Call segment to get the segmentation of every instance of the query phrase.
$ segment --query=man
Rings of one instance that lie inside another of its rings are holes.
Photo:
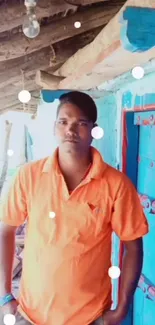
[[[31,323],[38,325],[86,325],[90,324],[107,325],[118,325],[125,317],[138,282],[142,267],[143,253],[142,236],[148,233],[148,225],[142,210],[137,193],[129,179],[123,174],[106,164],[97,150],[91,146],[92,140],[91,131],[96,124],[97,116],[97,109],[91,97],[81,92],[71,92],[61,96],[54,131],[56,137],[59,142],[59,146],[52,157],[28,164],[21,168],[1,209],[0,252],[0,285],[1,311],[2,315],[9,313],[16,315],[16,325],[27,325]],[[111,304],[111,280],[108,274],[108,270],[111,265],[111,236],[113,230],[125,244],[126,250],[121,277],[121,284],[119,300],[116,310],[110,310]],[[19,301],[12,300],[11,291],[11,274],[14,251],[14,240],[16,227],[22,224],[27,218],[27,229]],[[6,298],[7,294],[11,298]]]

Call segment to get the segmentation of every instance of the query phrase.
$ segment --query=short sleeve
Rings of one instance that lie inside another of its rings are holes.
[[[149,229],[147,220],[143,211],[138,195],[134,186],[131,182],[126,175],[122,174],[122,178],[119,187],[117,191],[113,208],[111,223],[113,231],[115,232],[122,241],[128,241],[136,239],[141,237],[148,233]]]
[[[24,188],[24,170],[25,170],[22,166],[11,183],[11,185],[7,194],[5,195],[0,204],[0,220],[9,225],[18,227],[24,223],[27,217],[27,211],[26,194]]]

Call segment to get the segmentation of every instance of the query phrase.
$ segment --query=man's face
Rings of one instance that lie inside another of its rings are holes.
[[[87,152],[91,144],[92,140],[91,131],[93,127],[93,122],[90,122],[87,117],[83,115],[82,111],[76,106],[72,104],[68,103],[66,103],[61,106],[55,125],[54,133],[58,141],[59,146],[61,149],[62,147],[65,152],[82,152],[86,151]]]

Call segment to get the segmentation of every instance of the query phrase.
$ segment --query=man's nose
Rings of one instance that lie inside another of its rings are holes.
[[[68,125],[67,129],[67,133],[71,134],[76,133],[77,133],[77,126],[74,124],[70,125]]]

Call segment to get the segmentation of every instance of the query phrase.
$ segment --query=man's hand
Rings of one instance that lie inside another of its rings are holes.
[[[16,300],[12,300],[12,301],[4,305],[5,306],[0,307],[0,311],[3,317],[4,317],[4,315],[8,314],[12,314],[15,315],[17,311],[18,303]]]
[[[127,313],[123,312],[120,312],[120,311],[116,309],[117,310],[110,310],[104,313],[103,316],[103,325],[120,325],[120,324],[124,319]]]

